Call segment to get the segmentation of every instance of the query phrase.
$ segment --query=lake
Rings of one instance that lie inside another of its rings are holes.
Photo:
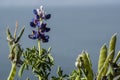
[[[50,35],[50,39],[49,43],[42,44],[42,47],[47,48],[52,47],[52,51],[51,53],[53,56],[55,60],[55,65],[52,70],[52,75],[56,75],[57,67],[61,66],[64,71],[64,73],[71,73],[74,68],[75,70],[75,64],[74,66],[77,56],[83,51],[81,50],[86,50],[90,55],[93,65],[93,69],[96,74],[97,70],[97,66],[99,55],[99,51],[101,47],[104,43],[109,44],[109,40],[114,33],[118,33],[118,37],[116,51],[120,50],[120,5],[107,5],[99,6],[95,5],[97,6],[72,6],[52,7],[45,7],[47,13],[51,13],[52,15],[51,19],[47,21],[48,25],[51,29],[51,30],[48,34]],[[38,7],[40,6],[35,6],[33,7],[22,7],[14,8],[16,7],[4,8],[0,8],[0,80],[6,80],[9,74],[11,66],[9,59],[8,60],[9,49],[7,44],[6,35],[5,31],[8,25],[11,31],[15,31],[14,30],[16,19],[19,23],[19,29],[23,26],[25,25],[25,32],[20,42],[22,48],[33,47],[33,45],[37,45],[37,41],[28,39],[28,34],[30,34],[33,28],[29,27],[29,23],[34,16],[33,12],[32,14],[33,9]],[[18,80],[25,80],[27,76],[31,78],[31,80],[38,80],[33,77],[35,76],[31,76],[31,71],[25,71],[23,78]]]

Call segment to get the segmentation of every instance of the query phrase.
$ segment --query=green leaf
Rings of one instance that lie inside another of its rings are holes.
[[[50,54],[48,54],[48,58],[49,57],[51,61],[49,62],[54,62],[54,59],[52,55]]]
[[[61,67],[58,67],[58,69],[57,74],[61,77],[63,73],[63,70],[62,72]]]
[[[51,47],[49,47],[47,53],[50,53],[51,51]]]
[[[17,38],[16,42],[18,42],[23,34],[23,33],[25,29],[25,27],[23,27],[20,32]]]
[[[114,69],[111,63],[109,63],[109,65],[108,72],[106,74],[107,76],[111,74],[113,77],[115,74]]]
[[[18,76],[21,77],[22,77],[23,72],[25,68],[25,62],[20,68],[19,73],[18,71]]]
[[[47,52],[47,50],[43,48],[41,50],[41,55],[45,55]]]
[[[68,77],[68,75],[66,74],[62,76],[64,77],[62,78]]]
[[[47,69],[50,71],[51,71],[51,67],[47,64],[46,65]]]

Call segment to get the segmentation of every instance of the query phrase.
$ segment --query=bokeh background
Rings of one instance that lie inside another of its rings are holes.
[[[117,53],[120,49],[120,1],[118,0],[0,0],[0,80],[6,80],[9,74],[11,66],[10,62],[8,58],[9,50],[7,43],[5,29],[6,31],[7,25],[13,33],[16,21],[20,22],[19,23],[19,29],[23,26],[25,26],[25,32],[20,42],[21,45],[24,49],[28,47],[33,47],[33,45],[37,45],[37,41],[28,39],[28,34],[30,34],[33,28],[29,27],[29,23],[34,16],[33,12],[33,9],[39,8],[40,5],[43,5],[47,13],[51,13],[52,14],[52,18],[51,19],[47,21],[48,25],[51,29],[51,30],[48,34],[50,35],[50,39],[49,43],[42,44],[42,47],[47,48],[50,46],[52,47],[52,51],[51,53],[53,56],[55,60],[55,65],[52,69],[52,75],[56,75],[57,67],[61,66],[65,73],[70,74],[75,67],[74,64],[76,60],[76,57],[83,51],[81,50],[86,50],[90,55],[93,65],[93,69],[95,74],[97,71],[97,66],[99,55],[99,51],[101,47],[104,43],[106,43],[108,47],[110,37],[115,33],[118,33],[118,35],[116,51]],[[32,79],[30,80],[38,80],[32,75],[31,71],[25,71],[22,78],[21,79],[17,77],[16,78],[16,79],[21,80],[25,80],[27,76],[28,77]]]

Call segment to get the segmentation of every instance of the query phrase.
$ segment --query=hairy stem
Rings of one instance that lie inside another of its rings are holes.
[[[38,44],[39,56],[41,55],[41,43],[39,39],[38,40]]]
[[[16,63],[12,63],[12,67],[9,75],[7,80],[14,80],[16,72]]]

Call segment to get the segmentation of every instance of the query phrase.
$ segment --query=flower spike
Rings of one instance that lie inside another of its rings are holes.
[[[32,32],[32,34],[28,35],[29,38],[34,40],[37,39],[41,40],[43,42],[48,42],[49,40],[49,36],[44,34],[46,33],[44,32],[49,32],[50,30],[51,29],[47,27],[47,23],[43,22],[46,20],[50,19],[51,18],[51,14],[46,14],[46,13],[43,8],[43,6],[40,6],[40,8],[32,10],[34,11],[32,12],[36,15],[35,16],[30,23],[30,26],[34,28],[38,27],[38,30],[35,31],[34,29]]]

